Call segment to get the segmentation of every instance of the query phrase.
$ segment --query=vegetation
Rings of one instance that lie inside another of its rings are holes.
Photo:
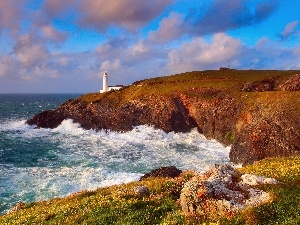
[[[186,172],[180,177],[175,179],[165,178],[150,178],[143,181],[103,188],[93,191],[85,191],[71,195],[65,198],[49,200],[35,203],[23,204],[20,211],[7,214],[0,217],[0,224],[11,224],[15,225],[20,224],[271,224],[300,224],[300,156],[283,158],[267,159],[246,167],[239,169],[244,173],[249,173],[277,178],[282,183],[275,185],[263,185],[261,188],[271,193],[273,197],[273,202],[254,208],[250,208],[230,219],[226,218],[216,221],[205,221],[201,218],[194,216],[185,216],[181,210],[178,201],[179,194],[183,184],[192,177],[191,173]],[[142,185],[149,187],[149,194],[142,197],[135,194],[134,188]]]
[[[83,95],[79,99],[88,103],[92,102],[107,101],[114,102],[117,106],[127,101],[138,98],[142,98],[145,96],[152,96],[171,95],[179,93],[182,93],[205,99],[212,97],[223,91],[229,92],[238,97],[244,100],[245,96],[261,95],[261,98],[267,98],[273,96],[274,92],[252,93],[241,93],[240,90],[245,83],[263,80],[269,78],[276,78],[276,82],[282,82],[292,75],[300,72],[298,71],[285,71],[247,70],[243,71],[239,70],[213,70],[209,71],[196,71],[173,75],[148,79],[136,82],[118,91],[113,91],[105,93],[94,93]],[[250,101],[256,98],[256,96],[252,98],[245,98]],[[211,90],[209,91],[198,91],[200,90]],[[289,98],[292,95],[287,94]]]

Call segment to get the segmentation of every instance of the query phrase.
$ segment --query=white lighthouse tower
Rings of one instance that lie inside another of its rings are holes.
[[[122,85],[108,86],[108,73],[105,71],[103,75],[103,89],[99,91],[101,92],[99,93],[103,93],[114,90],[119,90],[125,86]]]
[[[105,71],[103,75],[103,89],[99,91],[101,92],[99,93],[103,93],[108,91],[108,75],[106,71]]]

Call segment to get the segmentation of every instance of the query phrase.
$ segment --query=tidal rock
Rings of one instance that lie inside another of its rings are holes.
[[[168,177],[173,178],[179,176],[182,172],[182,171],[178,169],[174,166],[171,166],[167,167],[161,167],[157,169],[150,171],[152,172],[147,173],[140,178],[140,181],[150,177]]]
[[[186,183],[185,184],[181,192],[180,199],[180,203],[183,211],[188,215],[197,215],[204,218],[217,219],[220,217],[230,217],[249,206],[256,206],[267,202],[271,200],[270,194],[256,188],[253,188],[251,182],[246,182],[242,180],[247,178],[242,176],[242,174],[230,166],[228,165],[216,165],[201,176],[196,176]],[[261,177],[256,179],[254,174],[251,180],[259,180],[261,185],[267,178],[262,179]]]

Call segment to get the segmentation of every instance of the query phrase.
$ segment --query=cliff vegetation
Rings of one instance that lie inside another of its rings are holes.
[[[148,178],[141,181],[110,187],[102,188],[92,191],[85,191],[71,195],[65,198],[59,198],[47,201],[26,204],[20,203],[15,207],[15,211],[0,217],[0,224],[14,225],[25,224],[103,224],[176,224],[227,224],[243,224],[258,225],[263,224],[267,225],[280,224],[300,224],[300,156],[295,157],[280,157],[272,159],[266,159],[240,169],[241,173],[248,173],[267,176],[276,178],[280,183],[273,185],[260,185],[259,188],[270,193],[272,197],[272,202],[261,205],[257,207],[249,207],[237,215],[228,215],[224,217],[213,220],[207,219],[202,216],[192,215],[186,216],[183,212],[178,202],[178,198],[183,185],[193,177],[191,171],[184,171],[179,177],[173,178]],[[135,187],[148,186],[149,192],[142,196],[134,193]]]

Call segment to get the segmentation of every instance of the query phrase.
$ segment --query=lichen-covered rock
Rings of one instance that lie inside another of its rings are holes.
[[[243,179],[247,180],[247,176],[243,177],[241,173],[228,165],[216,165],[201,176],[196,176],[186,183],[185,184],[181,192],[180,199],[180,203],[183,211],[188,215],[193,215],[195,214],[204,218],[216,219],[220,217],[230,217],[241,210],[246,208],[248,206],[256,206],[271,200],[270,194],[256,188],[251,187],[252,183],[244,181]],[[251,181],[256,180],[255,185],[264,183],[265,181],[269,182],[268,178],[258,177],[251,175]],[[273,179],[272,182],[276,183]]]

